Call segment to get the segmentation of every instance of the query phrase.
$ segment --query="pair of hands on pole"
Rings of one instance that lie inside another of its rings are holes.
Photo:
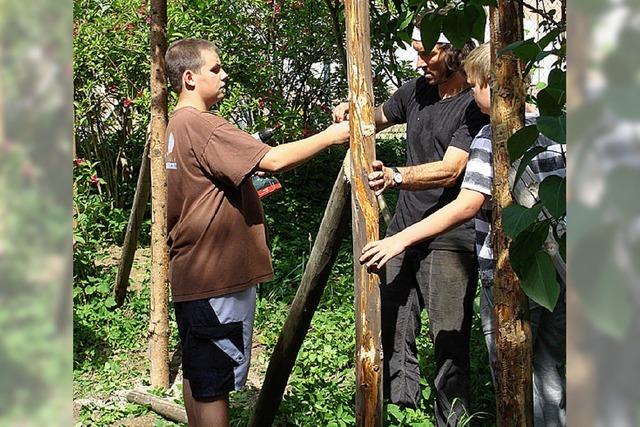
[[[402,233],[379,240],[368,243],[363,249],[360,257],[359,262],[366,265],[367,269],[380,269],[392,258],[405,251],[407,245],[404,240]],[[372,163],[372,171],[368,176],[368,183],[370,188],[374,191],[376,196],[381,195],[387,188],[391,188],[395,186],[393,179],[393,173],[391,169],[384,166],[383,162],[377,160]],[[341,103],[332,111],[332,118],[335,123],[340,123],[348,119],[349,103]]]
[[[376,160],[372,164],[372,171],[368,176],[368,182],[369,186],[374,192],[376,196],[381,195],[386,189],[395,187],[393,179],[393,171],[389,168],[384,166],[383,162]],[[349,119],[349,103],[344,102],[333,108],[332,117],[334,123],[341,123]]]

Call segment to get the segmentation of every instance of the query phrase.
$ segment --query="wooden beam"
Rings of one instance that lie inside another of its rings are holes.
[[[367,0],[344,0],[345,10],[347,41],[347,77],[349,85],[350,117],[350,133],[352,200],[352,217],[355,293],[356,333],[356,425],[361,426],[382,426],[382,360],[379,280],[378,276],[367,271],[365,267],[357,262],[363,247],[366,243],[379,238],[379,210],[374,192],[368,187],[367,176],[375,159],[375,137],[374,100],[372,84],[369,21],[369,4]]]
[[[523,11],[521,2],[506,0],[497,0],[496,6],[490,8],[491,50],[491,62],[493,67],[491,99],[491,115],[493,154],[493,241],[496,260],[493,291],[495,304],[494,311],[496,322],[496,338],[497,426],[523,426],[528,427],[533,425],[532,395],[532,350],[531,331],[528,319],[528,306],[526,297],[509,262],[509,250],[510,240],[502,230],[502,210],[512,202],[509,181],[509,158],[507,150],[507,139],[524,125],[525,90],[520,61],[511,52],[499,56],[498,52],[508,45],[523,38]]]
[[[152,387],[168,388],[169,384],[169,362],[168,349],[169,341],[168,318],[168,256],[166,215],[167,193],[167,180],[164,157],[164,143],[167,120],[167,108],[168,99],[164,57],[167,47],[166,31],[167,13],[167,0],[151,0],[151,82],[151,149],[152,216],[151,239],[152,258],[151,277],[151,298],[149,332],[149,341],[151,365],[150,380]]]
[[[300,348],[308,331],[311,321],[319,303],[340,247],[349,216],[348,204],[350,187],[344,174],[344,168],[341,168],[332,190],[321,224],[299,287],[270,360],[264,381],[249,424],[253,427],[272,425]]]
[[[123,305],[126,296],[130,274],[138,240],[140,226],[144,217],[151,189],[150,174],[149,146],[150,142],[150,132],[148,132],[142,157],[141,167],[138,176],[136,190],[124,238],[119,266],[114,287],[114,297],[117,308]]]
[[[153,411],[166,418],[173,421],[186,424],[188,422],[185,408],[181,405],[151,394],[145,390],[137,389],[128,392],[126,396],[127,400],[137,404],[150,406]]]

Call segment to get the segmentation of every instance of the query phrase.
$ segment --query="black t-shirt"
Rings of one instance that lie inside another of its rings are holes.
[[[453,146],[468,152],[473,139],[482,127],[489,123],[489,117],[481,112],[475,102],[470,88],[451,98],[440,99],[437,86],[429,85],[424,77],[418,77],[408,82],[398,89],[382,107],[387,119],[394,123],[407,123],[407,167],[442,160],[448,147]],[[459,194],[463,173],[459,178],[455,186],[448,188],[438,188],[418,191],[400,190],[395,214],[388,228],[387,234],[392,235],[417,222],[454,200]],[[425,242],[420,246],[431,249],[442,249],[474,252],[474,223],[470,221],[434,239]]]

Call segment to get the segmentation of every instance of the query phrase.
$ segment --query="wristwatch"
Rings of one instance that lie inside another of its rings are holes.
[[[398,168],[396,167],[391,167],[391,169],[393,173],[393,178],[394,186],[397,187],[401,185],[403,181],[403,177]]]

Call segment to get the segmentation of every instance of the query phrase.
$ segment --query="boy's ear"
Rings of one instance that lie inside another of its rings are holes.
[[[195,87],[195,80],[193,71],[192,71],[188,69],[186,70],[185,70],[182,76],[182,79],[183,87],[187,87],[191,88]]]

